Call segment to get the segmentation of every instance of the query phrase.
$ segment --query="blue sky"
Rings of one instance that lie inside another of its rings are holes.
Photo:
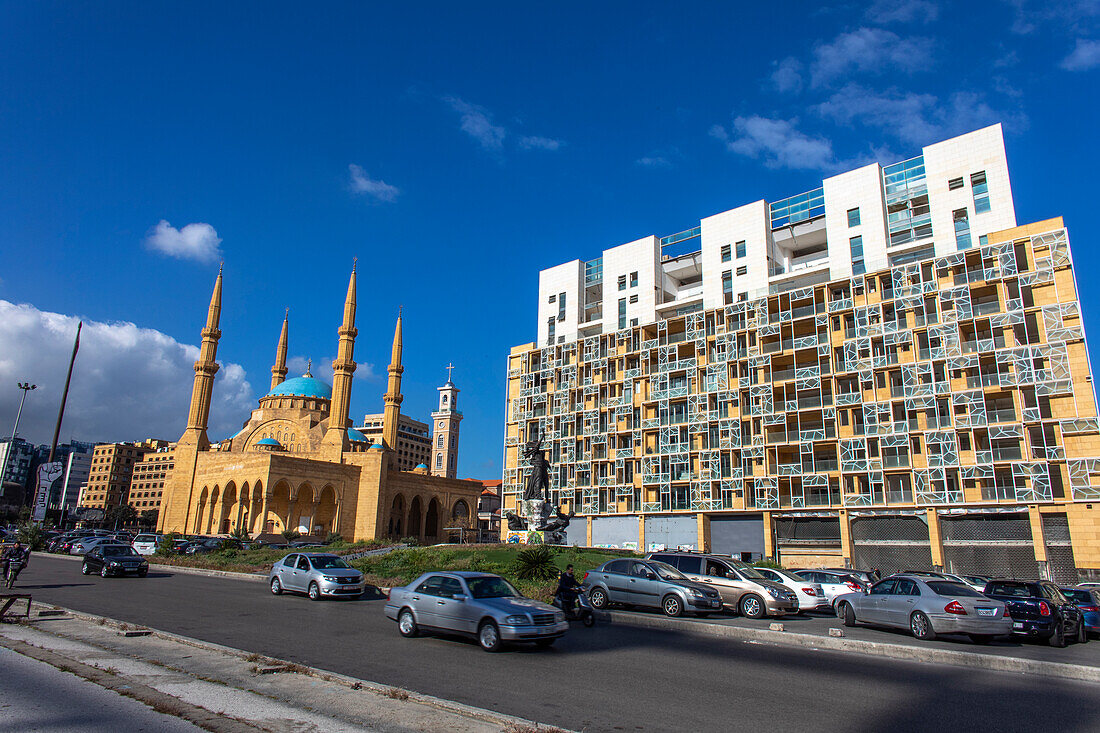
[[[673,9],[665,3],[561,3],[526,8],[517,3],[324,4],[246,3],[1,3],[0,19],[0,386],[30,378],[42,386],[29,400],[20,433],[35,442],[49,440],[75,317],[89,320],[63,436],[90,440],[177,437],[185,420],[193,352],[219,259],[226,275],[214,437],[233,433],[266,388],[283,309],[291,308],[291,356],[331,362],[351,258],[360,259],[359,332],[353,415],[379,410],[397,305],[406,308],[404,411],[420,418],[432,410],[447,362],[453,361],[465,416],[460,475],[500,478],[506,351],[534,338],[538,270],[646,235],[677,233],[711,214],[762,198],[774,200],[816,187],[823,176],[875,159],[888,163],[916,155],[922,145],[993,122],[1003,122],[1019,222],[1065,215],[1081,280],[1097,266],[1093,201],[1100,56],[1100,2],[954,2],[895,0],[822,8],[806,3],[695,3]],[[13,418],[19,390],[0,388],[0,430]],[[1100,297],[1085,293],[1086,323],[1100,323]]]

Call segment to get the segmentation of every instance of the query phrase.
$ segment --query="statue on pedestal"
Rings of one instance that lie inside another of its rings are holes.
[[[535,531],[544,533],[543,541],[547,544],[564,544],[566,539],[565,530],[574,514],[565,515],[556,507],[552,507],[549,486],[549,471],[550,465],[542,448],[541,439],[526,442],[522,453],[530,467],[527,476],[518,515],[511,513],[505,513],[509,529],[513,531]]]

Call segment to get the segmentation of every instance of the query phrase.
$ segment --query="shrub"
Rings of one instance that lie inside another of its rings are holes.
[[[336,532],[330,532],[326,538],[324,542],[325,545],[329,545],[341,542],[343,542],[343,536]]]
[[[246,542],[250,540],[250,535],[246,528],[242,527],[239,527],[230,534],[230,538],[237,540],[241,542]]]
[[[418,537],[409,536],[401,539],[399,543],[407,545],[410,547],[415,547],[419,546],[420,542]]]
[[[175,532],[170,532],[162,537],[155,551],[155,554],[162,557],[176,554],[175,551],[175,541],[181,536]]]
[[[755,566],[780,570],[784,569],[782,565],[772,560],[765,558],[751,563]]]
[[[301,537],[301,535],[299,531],[288,529],[283,530],[280,535],[288,542],[295,540]]]
[[[553,561],[555,552],[549,547],[543,545],[528,548],[521,551],[516,556],[513,569],[516,576],[522,580],[549,581],[556,577],[559,571]]]
[[[44,548],[46,541],[46,536],[44,530],[39,526],[28,522],[19,527],[16,535],[19,542],[25,545],[32,550],[40,550]]]

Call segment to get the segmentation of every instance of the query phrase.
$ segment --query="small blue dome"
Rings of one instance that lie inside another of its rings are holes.
[[[419,469],[426,469],[428,468],[425,463],[420,463],[414,468]]]
[[[269,392],[268,396],[297,396],[318,398],[331,400],[332,387],[317,379],[306,376],[287,379]]]
[[[368,450],[381,450],[383,446],[379,443],[375,443],[370,446]]]
[[[350,441],[357,442],[367,442],[366,436],[362,433],[354,428],[347,428],[347,436]]]
[[[273,438],[264,438],[256,442],[256,445],[266,446],[281,447],[281,443],[277,440]]]

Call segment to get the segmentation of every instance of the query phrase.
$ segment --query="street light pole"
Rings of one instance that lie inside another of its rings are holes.
[[[18,386],[23,392],[18,410],[12,435],[5,453],[3,465],[0,468],[0,494],[4,493],[2,487],[9,461],[10,454],[14,448],[14,442],[17,432],[23,406],[28,392],[37,388],[37,385],[24,382],[19,382]]]

